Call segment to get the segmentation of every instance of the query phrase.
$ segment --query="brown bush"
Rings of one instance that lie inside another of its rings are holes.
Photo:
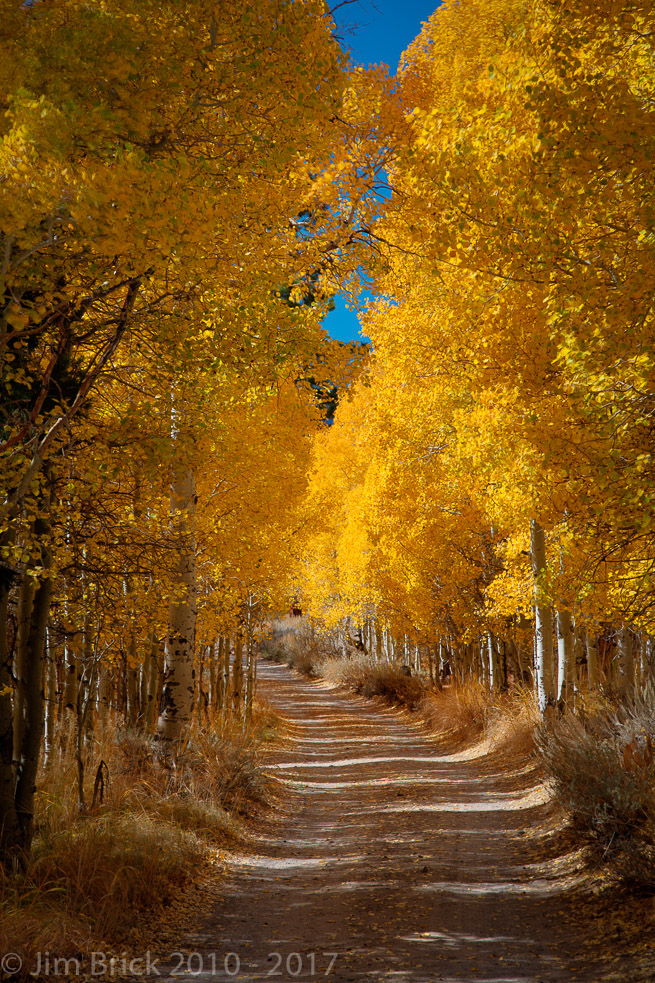
[[[109,780],[102,803],[80,815],[77,805],[76,766],[70,750],[54,757],[40,778],[33,852],[25,870],[14,875],[0,872],[0,950],[20,952],[28,969],[37,951],[49,950],[64,958],[97,946],[98,940],[124,945],[137,926],[180,896],[207,855],[207,842],[225,844],[243,837],[242,819],[265,801],[268,789],[257,751],[257,738],[275,732],[277,719],[271,708],[255,707],[252,725],[245,734],[240,723],[223,727],[218,733],[194,733],[186,750],[174,765],[158,759],[156,742],[136,731],[100,731],[87,767],[86,798],[90,804],[97,761],[102,758],[108,769]]]
[[[321,667],[321,674],[327,679],[335,683],[348,686],[353,692],[368,697],[379,697],[392,706],[402,706],[412,711],[417,710],[425,696],[426,690],[419,678],[409,675],[397,664],[376,661],[366,656],[361,655],[343,658],[335,658],[324,661]]]
[[[573,826],[584,840],[591,845],[596,855],[621,880],[655,892],[655,701],[651,692],[618,708],[601,710],[583,720],[570,715],[538,731],[536,741],[541,758],[553,783],[557,797],[569,811]]]

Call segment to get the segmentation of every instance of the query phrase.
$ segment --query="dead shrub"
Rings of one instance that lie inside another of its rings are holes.
[[[237,812],[244,815],[250,814],[253,806],[263,805],[266,801],[268,781],[259,761],[256,749],[247,735],[236,733],[229,734],[211,733],[197,733],[184,753],[178,758],[174,771],[172,771],[168,790],[182,797],[191,797],[203,802],[209,802],[230,812]]]
[[[469,680],[463,684],[446,686],[441,691],[430,693],[424,703],[423,712],[430,728],[456,745],[470,742],[482,736],[492,703],[492,698],[488,688],[476,680]]]
[[[28,877],[42,892],[63,895],[69,908],[85,918],[100,934],[113,936],[129,927],[136,912],[147,912],[174,899],[201,857],[202,847],[193,835],[175,826],[156,822],[147,816],[109,814],[85,819],[37,844]]]
[[[286,647],[281,641],[272,638],[265,639],[260,643],[259,652],[263,658],[275,664],[282,664],[286,663],[288,655],[288,651]]]
[[[516,764],[535,758],[535,749],[534,740],[535,730],[542,721],[534,691],[526,686],[517,686],[505,693],[495,695],[486,714],[485,731],[493,749],[510,758]]]
[[[416,711],[423,701],[426,692],[423,684],[419,678],[410,675],[400,666],[396,664],[376,661],[364,655],[325,660],[321,668],[321,674],[330,681],[347,686],[356,693],[368,697],[379,697],[391,706],[401,706],[411,711]]]
[[[37,838],[27,868],[18,876],[6,876],[0,880],[0,948],[4,951],[17,951],[23,959],[25,973],[39,951],[51,950],[64,959],[85,951],[98,939],[122,945],[136,922],[177,899],[203,856],[203,846],[195,835],[174,825],[156,821],[146,815],[108,813],[104,815],[81,818],[71,825]]]
[[[298,648],[294,647],[288,651],[286,663],[292,668],[301,674],[309,678],[317,678],[321,675],[320,670],[320,658],[318,652],[307,649]]]
[[[429,692],[421,708],[422,713],[430,729],[435,732],[450,745],[457,747],[470,744],[483,738],[487,739],[493,751],[512,756],[512,760],[517,763],[534,756],[534,731],[540,719],[537,705],[533,692],[525,687],[515,687],[506,692],[491,691],[481,681],[469,679],[462,683],[451,684],[436,692]]]
[[[584,840],[591,845],[598,859],[606,863],[619,879],[653,891],[655,886],[655,703],[651,692],[612,710],[605,710],[583,720],[571,715],[537,730],[536,741],[541,758],[552,781],[557,796],[570,813],[573,826]]]
[[[18,874],[0,873],[0,951],[19,951],[27,968],[38,951],[50,950],[65,958],[98,946],[98,939],[124,946],[133,932],[163,906],[181,898],[183,890],[207,855],[207,845],[231,843],[244,837],[242,818],[266,801],[268,787],[257,749],[259,740],[275,732],[279,718],[270,707],[255,706],[251,723],[245,731],[240,720],[226,724],[217,732],[193,731],[188,746],[175,764],[159,755],[157,741],[134,730],[99,729],[87,753],[86,796],[88,811],[81,815],[77,806],[77,767],[70,750],[54,755],[39,780],[33,851],[26,869]],[[93,781],[100,758],[107,764],[109,780],[103,802],[91,810]]]

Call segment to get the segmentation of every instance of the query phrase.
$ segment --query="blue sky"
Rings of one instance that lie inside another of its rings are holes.
[[[335,15],[343,40],[344,47],[349,48],[354,62],[366,65],[384,63],[395,74],[402,53],[419,32],[423,21],[427,20],[439,5],[440,0],[359,0],[355,3],[347,4],[336,10]],[[336,308],[326,318],[324,325],[332,337],[344,341],[361,340],[357,314],[347,310],[341,297],[335,297]]]

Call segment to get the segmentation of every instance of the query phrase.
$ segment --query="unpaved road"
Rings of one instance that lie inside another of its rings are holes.
[[[483,753],[443,755],[434,743],[399,715],[298,678],[285,667],[263,664],[259,675],[262,694],[291,721],[295,742],[269,759],[270,770],[283,784],[282,807],[260,825],[254,854],[232,857],[228,874],[195,935],[188,936],[161,979],[284,981],[351,983],[366,980],[418,983],[481,981],[488,983],[596,983],[606,976],[583,953],[593,931],[579,918],[566,860],[559,859],[544,821],[548,811],[545,794],[527,775],[508,774]]]

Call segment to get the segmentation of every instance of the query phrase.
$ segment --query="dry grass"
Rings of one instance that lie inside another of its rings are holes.
[[[159,760],[155,743],[142,734],[108,729],[98,735],[89,753],[85,794],[88,803],[92,801],[95,772],[101,758],[107,764],[110,778],[102,803],[80,815],[77,805],[75,763],[68,751],[53,760],[39,780],[34,848],[26,870],[16,875],[0,875],[0,951],[20,952],[28,967],[39,950],[66,957],[98,947],[127,944],[136,927],[151,924],[157,913],[180,898],[214,845],[229,845],[245,836],[244,820],[267,801],[268,788],[259,753],[260,744],[278,734],[278,721],[270,706],[259,706],[246,733],[235,723],[212,729],[197,729],[175,764]]]
[[[483,735],[491,704],[491,698],[488,690],[476,681],[472,680],[463,685],[448,685],[439,692],[431,692],[426,697],[423,708],[423,714],[430,729],[455,746],[471,743]]]
[[[378,662],[364,655],[345,658],[330,658],[321,664],[321,675],[329,681],[346,686],[354,692],[367,697],[378,697],[391,706],[401,706],[411,711],[417,710],[424,700],[425,688],[419,679],[406,674],[400,666],[384,662]]]
[[[478,680],[469,680],[462,684],[445,686],[441,691],[427,694],[421,709],[430,729],[451,746],[464,747],[484,738],[493,750],[510,756],[513,761],[517,762],[530,757],[534,751],[534,733],[540,719],[533,692],[524,688],[517,688],[505,694],[492,693]]]
[[[535,733],[541,719],[535,695],[532,690],[525,687],[518,687],[494,700],[487,718],[486,734],[493,748],[501,753],[516,765],[521,763],[527,759],[535,757]]]
[[[593,714],[588,706],[582,719],[569,715],[538,731],[537,744],[545,767],[552,780],[557,797],[567,809],[577,834],[591,846],[596,859],[623,883],[655,893],[655,690],[651,687],[642,696],[618,706],[596,705]]]

